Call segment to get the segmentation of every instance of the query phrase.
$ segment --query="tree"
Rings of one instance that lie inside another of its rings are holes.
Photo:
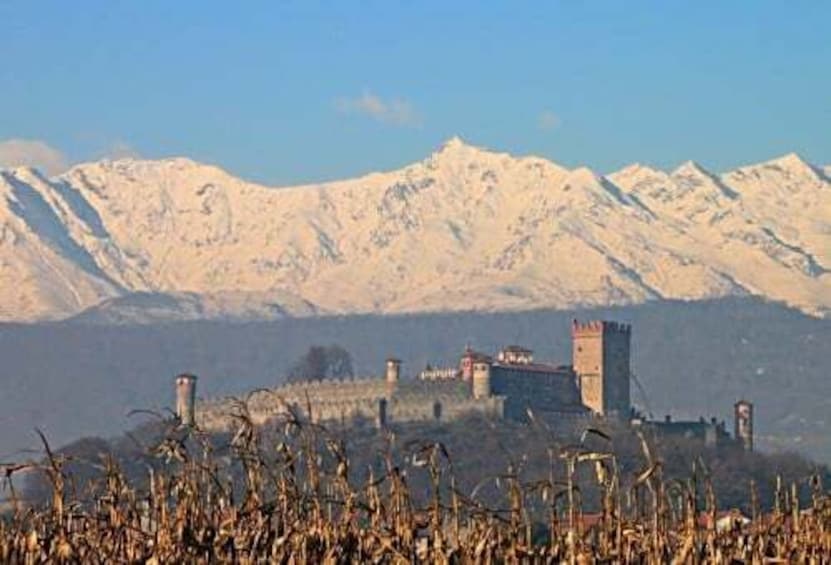
[[[289,371],[286,382],[302,382],[325,379],[350,377],[354,376],[351,354],[339,345],[333,344],[329,346],[314,345],[297,361]]]

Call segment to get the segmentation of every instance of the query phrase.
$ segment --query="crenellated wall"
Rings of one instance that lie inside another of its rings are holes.
[[[451,367],[447,368],[435,368],[422,370],[418,375],[419,380],[436,380],[457,379],[460,375],[460,370],[456,367]]]
[[[298,413],[315,421],[350,421],[357,418],[369,420],[382,425],[388,422],[403,422],[457,419],[467,414],[477,413],[499,418],[503,417],[504,397],[494,396],[475,400],[470,391],[470,385],[460,380],[422,381],[403,381],[391,388],[387,379],[364,379],[329,380],[286,385],[278,388],[253,392],[247,398],[247,405],[252,421],[258,426],[284,413],[288,404]],[[213,401],[199,402],[196,421],[201,428],[210,431],[224,431],[232,428],[236,401],[230,397]],[[311,406],[311,417],[307,412]]]

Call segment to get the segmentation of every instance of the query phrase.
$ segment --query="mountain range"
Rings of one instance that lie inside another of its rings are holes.
[[[819,317],[831,316],[831,167],[813,166],[794,154],[716,175],[691,161],[668,173],[638,163],[604,176],[584,167],[571,170],[539,157],[516,157],[475,147],[453,137],[424,160],[390,172],[372,173],[356,179],[293,187],[268,187],[240,180],[218,168],[184,159],[98,161],[79,165],[51,179],[30,168],[0,170],[0,321],[74,320],[107,323],[216,318],[252,320],[332,314],[526,310],[635,304],[662,299],[698,300],[748,294],[783,303]]]

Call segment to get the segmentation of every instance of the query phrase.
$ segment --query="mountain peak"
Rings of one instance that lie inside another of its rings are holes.
[[[567,172],[567,179],[574,182],[587,183],[592,183],[599,182],[601,178],[597,173],[588,167],[584,166],[580,166]]]
[[[635,162],[624,167],[613,173],[615,175],[625,175],[656,174],[660,174],[663,172],[659,170],[639,162]]]
[[[481,161],[498,154],[492,151],[482,147],[472,145],[466,142],[460,136],[453,136],[446,141],[435,151],[431,155],[427,161],[434,166],[438,165],[449,166],[456,164],[468,163],[476,161]]]
[[[779,179],[774,182],[783,182],[782,176],[813,181],[814,182],[828,181],[828,172],[820,167],[815,167],[793,151],[782,156],[759,163],[740,167],[726,174],[731,179],[741,178],[747,175],[771,179]]]
[[[813,166],[795,152],[791,152],[782,156],[763,163],[763,165],[776,167],[793,173],[802,174],[807,174],[811,176],[816,176],[817,172]]]
[[[458,135],[454,135],[441,144],[438,149],[434,152],[434,155],[447,156],[449,155],[454,156],[458,155],[471,156],[486,153],[491,153],[487,149],[469,144]]]
[[[798,153],[794,152],[790,152],[786,154],[772,160],[770,162],[778,163],[783,165],[802,166],[809,165]]]
[[[154,178],[171,176],[214,177],[225,180],[236,180],[232,175],[218,166],[204,163],[185,157],[169,157],[158,159],[145,159],[128,157],[112,160],[108,159],[76,164],[59,177],[65,179],[81,175],[91,175],[95,177],[108,178],[112,176],[119,177]]]
[[[454,135],[441,144],[439,151],[448,150],[452,150],[467,146],[469,146],[460,136]]]
[[[605,175],[607,179],[628,193],[641,191],[656,184],[665,184],[668,176],[664,171],[639,163],[633,163],[615,172]]]
[[[711,173],[696,161],[688,160],[683,163],[670,173],[674,176],[700,176],[713,177],[712,173]]]

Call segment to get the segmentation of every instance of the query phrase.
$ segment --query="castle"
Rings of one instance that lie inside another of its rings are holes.
[[[402,362],[395,358],[388,359],[382,377],[325,380],[288,384],[272,389],[256,391],[248,397],[248,411],[255,424],[262,424],[290,408],[314,421],[350,421],[356,419],[368,420],[379,426],[395,423],[456,419],[473,413],[524,421],[532,414],[554,428],[570,427],[586,421],[594,414],[612,418],[627,419],[630,413],[630,353],[631,329],[629,325],[606,321],[577,322],[572,323],[572,365],[552,365],[535,361],[532,350],[517,346],[507,346],[493,356],[465,347],[457,367],[422,370],[416,378],[402,379]],[[234,404],[230,398],[195,403],[196,378],[189,374],[177,377],[177,412],[184,423],[195,424],[208,431],[220,431],[230,428]]]
[[[402,378],[402,361],[388,358],[381,377],[319,380],[285,385],[253,392],[247,398],[248,415],[254,424],[261,425],[291,410],[296,414],[315,422],[339,422],[368,421],[379,427],[397,423],[455,420],[471,414],[522,421],[532,418],[543,421],[551,429],[569,432],[581,428],[593,417],[602,417],[648,428],[663,436],[679,436],[698,439],[707,445],[718,445],[729,437],[723,422],[700,420],[696,421],[648,420],[633,411],[630,395],[632,326],[612,321],[591,321],[584,323],[573,320],[572,325],[572,365],[555,365],[537,362],[531,350],[517,345],[506,346],[494,356],[465,347],[457,366],[425,369],[414,378]],[[176,378],[176,413],[183,425],[195,425],[207,432],[232,430],[237,403],[230,398],[196,402],[196,376],[184,374]],[[735,439],[745,450],[753,450],[753,404],[742,400],[735,404]]]

